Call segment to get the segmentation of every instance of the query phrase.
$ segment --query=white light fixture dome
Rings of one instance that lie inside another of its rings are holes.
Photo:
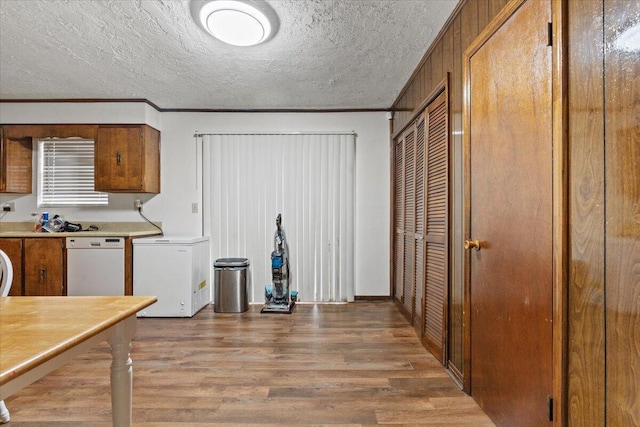
[[[228,44],[236,46],[250,46],[263,43],[273,37],[278,27],[277,15],[264,1],[256,0],[200,0],[192,2],[191,8],[193,17],[200,26],[214,37]]]

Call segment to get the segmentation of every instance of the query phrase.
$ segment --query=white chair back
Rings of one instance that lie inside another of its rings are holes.
[[[13,277],[13,269],[12,264],[8,256],[4,251],[0,250],[0,296],[4,297],[8,295],[11,288]]]
[[[6,297],[8,294],[11,288],[13,277],[13,268],[10,259],[4,251],[0,250],[0,297]],[[10,422],[10,414],[3,400],[0,400],[0,424],[4,424]]]

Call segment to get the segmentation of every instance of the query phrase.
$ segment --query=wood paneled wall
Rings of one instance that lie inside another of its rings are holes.
[[[571,157],[570,180],[571,260],[568,311],[570,341],[568,345],[568,418],[572,425],[588,425],[589,420],[599,420],[595,425],[604,425],[604,284],[604,160],[602,156],[604,151],[603,92],[603,40],[602,3],[598,1],[580,2],[571,2],[568,7],[569,43],[569,82],[583,82],[570,85],[569,96],[570,113],[569,136]],[[585,352],[586,347],[592,350]]]
[[[463,296],[464,292],[463,269],[463,218],[462,153],[463,149],[462,132],[462,112],[463,54],[466,49],[477,36],[506,4],[508,0],[463,0],[454,11],[395,102],[392,108],[394,112],[394,129],[401,130],[414,115],[415,111],[436,88],[450,72],[449,95],[450,109],[449,126],[451,146],[451,215],[450,220],[451,228],[450,267],[449,311],[448,366],[461,382],[464,369],[463,338]]]
[[[605,289],[606,389],[605,402],[607,426],[640,425],[640,47],[637,42],[640,29],[640,3],[636,0],[604,0],[605,84],[605,204],[606,208],[605,223],[606,244],[605,249]],[[622,40],[620,36],[633,28],[635,32],[635,42],[626,42],[625,48],[617,44]],[[627,50],[633,44],[634,51]]]
[[[640,426],[640,268],[640,115],[640,52],[627,51],[616,43],[622,33],[640,22],[640,7],[636,0],[592,0],[588,1],[570,1],[568,5],[569,101],[570,194],[570,254],[568,372],[568,425]]]
[[[568,180],[569,201],[568,228],[569,241],[567,307],[566,377],[567,381],[566,420],[569,426],[640,426],[640,331],[640,156],[640,53],[627,51],[615,43],[621,33],[640,22],[639,0],[566,0],[567,12],[566,32],[567,46],[568,114],[567,123],[569,167]],[[462,0],[393,105],[395,130],[402,129],[445,74],[450,73],[451,180],[451,234],[449,356],[448,366],[460,379],[465,369],[462,314],[463,292],[462,115],[462,56],[466,48],[504,6],[508,0]]]

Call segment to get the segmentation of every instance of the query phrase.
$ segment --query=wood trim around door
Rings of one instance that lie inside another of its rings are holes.
[[[564,32],[567,27],[567,0],[551,0],[552,8],[552,101],[553,175],[552,179],[553,187],[553,391],[555,398],[553,406],[553,426],[567,426],[568,364],[568,322],[569,258],[569,210],[568,107],[567,39]]]

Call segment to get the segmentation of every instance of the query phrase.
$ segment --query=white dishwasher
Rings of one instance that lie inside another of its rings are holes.
[[[124,238],[120,237],[67,237],[66,241],[67,257],[67,296],[105,296],[124,295]]]

